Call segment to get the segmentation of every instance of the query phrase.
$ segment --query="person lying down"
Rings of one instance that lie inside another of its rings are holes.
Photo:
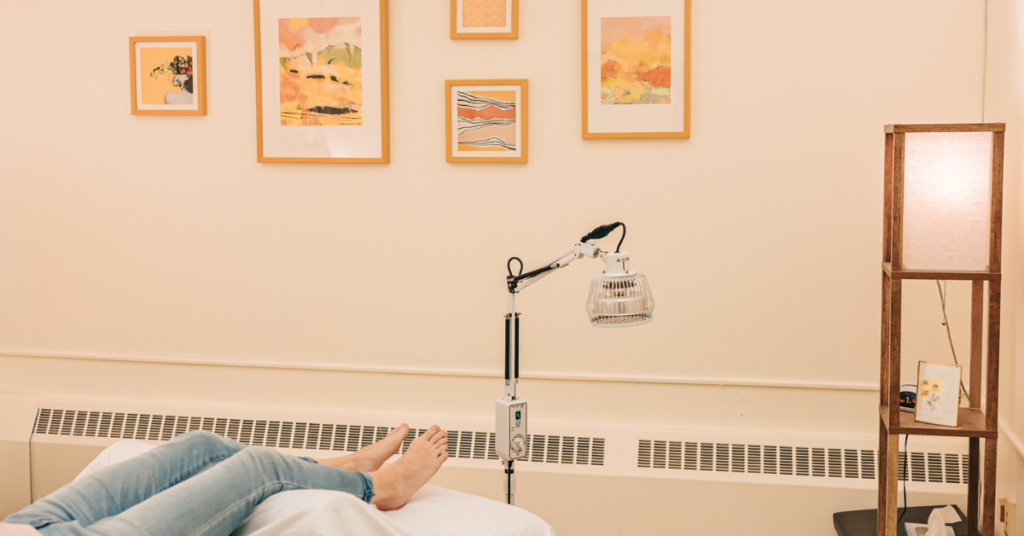
[[[0,536],[228,536],[258,504],[277,492],[308,489],[345,491],[385,511],[403,507],[436,473],[447,458],[447,433],[435,425],[413,440],[403,456],[385,467],[384,462],[397,452],[410,430],[404,423],[380,441],[347,456],[317,461],[285,455],[266,447],[250,446],[204,431],[189,432],[147,452],[82,477],[0,522]]]

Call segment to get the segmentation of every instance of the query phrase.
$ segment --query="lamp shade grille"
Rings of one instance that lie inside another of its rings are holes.
[[[924,132],[905,134],[903,264],[908,269],[985,271],[988,265],[989,252],[993,142],[992,132]]]
[[[644,324],[653,320],[654,299],[646,277],[642,273],[630,272],[623,274],[603,274],[595,276],[592,280],[586,306],[592,325],[600,327],[626,327]]]

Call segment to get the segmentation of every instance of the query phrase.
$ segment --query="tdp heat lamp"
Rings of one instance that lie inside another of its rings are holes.
[[[653,317],[654,301],[647,279],[643,274],[629,270],[629,253],[620,251],[626,232],[626,226],[619,222],[598,227],[583,237],[575,245],[540,268],[524,273],[522,261],[517,257],[510,258],[507,264],[508,312],[505,316],[505,396],[496,401],[496,453],[501,460],[506,475],[504,486],[507,504],[514,504],[515,485],[514,462],[528,457],[528,420],[527,401],[517,397],[516,390],[519,374],[519,314],[515,309],[516,294],[541,279],[583,257],[604,259],[606,270],[592,279],[586,305],[591,325],[597,327],[629,327],[649,323]],[[605,237],[621,226],[622,236],[614,253],[602,251],[592,242]],[[511,266],[513,261],[519,262],[519,274],[514,276]]]

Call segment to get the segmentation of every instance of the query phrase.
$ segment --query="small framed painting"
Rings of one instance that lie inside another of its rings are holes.
[[[960,402],[960,390],[962,370],[962,366],[919,361],[917,398],[915,410],[915,420],[919,422],[954,427],[958,426],[958,417]]]
[[[582,81],[583,96],[582,137],[586,139],[605,138],[690,138],[690,0],[582,0]]]
[[[257,160],[262,163],[328,163],[387,164],[390,158],[389,142],[388,0],[253,0],[255,23]]]
[[[519,39],[519,0],[451,0],[451,39]]]
[[[205,68],[205,36],[182,37],[172,36],[168,37],[129,37],[132,115],[206,115]]]
[[[526,163],[528,159],[528,81],[521,79],[511,80],[446,80],[446,161],[452,163]]]

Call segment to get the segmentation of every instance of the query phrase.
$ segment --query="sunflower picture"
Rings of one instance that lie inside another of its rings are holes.
[[[918,391],[917,402],[915,410],[915,421],[948,426],[956,426],[958,421],[958,408],[960,404],[958,394],[962,369],[959,365],[949,365],[941,363],[921,362],[919,364],[917,387]],[[951,386],[952,391],[946,389],[945,386]]]

